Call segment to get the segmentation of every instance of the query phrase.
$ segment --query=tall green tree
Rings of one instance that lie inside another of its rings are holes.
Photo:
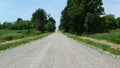
[[[118,28],[118,26],[119,24],[115,18],[116,17],[112,14],[107,14],[109,15],[106,15],[102,18],[104,18],[105,25],[107,29],[114,29]]]
[[[5,22],[3,23],[1,28],[4,29],[12,29],[13,24],[10,22]]]
[[[51,28],[52,26],[52,32],[54,32],[56,28],[56,22],[53,17],[49,17],[48,22],[49,24],[51,22],[52,23]]]
[[[18,18],[16,22],[17,23],[21,22],[22,21],[24,20],[22,18]]]
[[[49,32],[54,32],[55,31],[54,24],[53,23],[49,21],[46,25],[46,30]]]
[[[35,24],[36,27],[39,31],[44,32],[45,30],[45,26],[47,22],[46,23],[47,19],[47,14],[44,9],[39,9],[35,11],[32,15],[32,20]]]
[[[63,11],[62,12],[61,20],[60,29],[64,30],[63,31],[77,34],[81,34],[85,32],[91,33],[102,32],[100,31],[102,24],[101,26],[102,22],[100,21],[101,19],[101,15],[105,14],[104,13],[104,8],[101,6],[103,5],[102,0],[67,0],[67,5]]]
[[[2,25],[0,21],[0,30],[2,27]]]
[[[68,15],[68,6],[66,6],[64,10],[63,9],[62,14],[60,22],[59,29],[65,32],[70,32],[70,17]]]
[[[120,28],[120,17],[118,17],[117,20],[118,24],[118,28]]]

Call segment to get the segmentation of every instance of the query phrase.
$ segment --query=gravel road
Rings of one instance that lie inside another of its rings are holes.
[[[39,40],[31,42],[22,46],[19,46],[15,48],[9,49],[5,51],[0,52],[0,68],[120,68],[120,58],[115,56],[113,56],[100,52],[96,50],[83,45],[72,39],[71,39],[60,33],[54,33],[50,35],[49,36]]]

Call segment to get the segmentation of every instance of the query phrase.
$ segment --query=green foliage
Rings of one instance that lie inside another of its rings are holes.
[[[8,41],[17,39],[29,37],[37,35],[42,34],[41,32],[35,29],[31,29],[31,31],[30,33],[27,29],[25,30],[9,30],[1,29],[0,32],[0,42]]]
[[[104,24],[107,28],[108,29],[114,29],[118,28],[119,23],[117,21],[115,18],[115,16],[111,14],[107,14],[109,15],[105,15],[103,18],[105,19],[105,24]]]
[[[37,27],[35,28],[41,32],[44,32],[49,31],[54,32],[56,28],[55,24],[56,26],[56,20],[55,22],[54,18],[50,17],[50,14],[47,19],[47,14],[44,9],[39,9],[35,11],[32,15],[32,21],[30,20],[24,20],[21,18],[19,18],[15,21],[17,22],[12,23],[14,22],[4,22],[2,25],[0,22],[0,29],[4,29],[15,30],[26,30],[27,29],[28,30],[27,34],[30,34],[32,28],[33,30],[35,27]],[[52,24],[50,24],[51,21]]]
[[[117,20],[118,24],[118,28],[120,28],[120,17],[118,17]]]
[[[22,18],[18,18],[16,22],[17,23],[21,22],[22,20],[23,22]]]
[[[35,24],[36,27],[39,31],[44,32],[46,30],[44,28],[46,24],[47,18],[47,14],[44,9],[39,9],[35,11],[32,15],[32,20]]]
[[[103,31],[99,29],[101,29],[101,25],[103,28],[103,25],[100,24],[104,23],[99,20],[101,20],[100,16],[104,14],[104,8],[102,6],[102,0],[68,0],[67,2],[67,6],[65,8],[62,12],[61,21],[61,25],[60,23],[59,29],[63,30],[65,32],[73,33],[77,34],[81,34],[85,32],[90,33],[102,32]],[[97,26],[97,30],[96,28]]]
[[[12,29],[13,25],[11,22],[4,22],[1,26],[2,29]]]
[[[19,30],[28,29],[29,33],[31,28],[32,30],[34,27],[34,23],[30,22],[32,21],[26,20],[22,20],[20,21],[19,22],[19,23],[4,22],[5,23],[1,24],[1,29],[5,29],[14,30]]]
[[[49,17],[48,21],[49,21],[53,24],[54,24],[55,26],[56,22],[52,17]]]
[[[25,38],[24,37],[24,35],[22,34],[8,34],[0,36],[0,38],[4,41],[9,41],[15,39]]]
[[[55,26],[56,22],[52,17],[51,18],[49,13],[48,17],[47,19],[47,14],[44,9],[39,9],[35,11],[32,15],[32,20],[35,24],[36,28],[40,31],[43,32],[47,31],[54,32],[56,28]]]
[[[51,17],[50,18],[49,16],[48,21],[45,27],[46,31],[50,32],[54,32],[56,28],[55,23],[56,25],[56,21]]]
[[[48,22],[46,25],[46,30],[50,32],[54,32],[55,31],[55,27],[53,23],[52,22]]]
[[[2,28],[2,24],[0,22],[0,30]]]
[[[105,40],[118,44],[120,44],[120,29],[115,29],[117,30],[112,30],[107,33],[101,33],[89,35],[84,35],[90,37],[97,39],[104,40]]]
[[[13,39],[13,36],[9,35],[1,38],[4,40],[5,40],[9,41]]]

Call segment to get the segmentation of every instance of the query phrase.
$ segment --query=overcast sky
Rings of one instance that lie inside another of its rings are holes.
[[[25,20],[30,20],[32,15],[32,14],[36,9],[41,8],[45,9],[46,12],[51,14],[52,18],[53,16],[57,22],[57,26],[59,24],[59,20],[61,15],[61,11],[63,10],[66,5],[67,0],[0,0],[0,22],[2,22],[7,21],[12,22],[16,21],[17,18],[21,18]],[[110,14],[110,13],[115,15],[116,17],[120,17],[120,0],[103,0],[104,5],[106,14]]]

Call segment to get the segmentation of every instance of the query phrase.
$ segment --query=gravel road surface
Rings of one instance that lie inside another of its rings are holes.
[[[110,55],[100,52],[96,50],[83,45],[72,39],[71,39],[60,33],[54,33],[42,39],[35,41],[29,43],[22,46],[20,46],[0,52],[0,68],[120,68],[120,58],[115,56]]]

